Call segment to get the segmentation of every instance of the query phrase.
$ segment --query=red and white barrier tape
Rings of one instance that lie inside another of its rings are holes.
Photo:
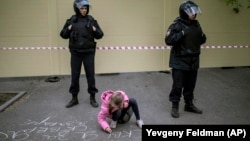
[[[250,46],[242,46],[238,45],[240,46],[202,46],[202,48],[208,49],[212,48],[210,49],[222,49],[220,48],[225,49],[238,48],[250,48]]]
[[[97,50],[157,50],[170,49],[170,47],[166,46],[104,46],[102,47],[97,47]],[[68,50],[68,47],[0,47],[0,50]]]
[[[0,50],[68,50],[68,47],[0,47]]]
[[[96,48],[98,49],[96,50],[162,50],[171,49],[171,46],[101,46]],[[0,47],[0,50],[68,50],[68,47]],[[200,48],[207,49],[224,49],[241,48],[250,48],[250,46],[203,46]]]
[[[168,46],[104,46],[102,47],[97,47],[98,50],[161,50],[170,49],[170,47]]]

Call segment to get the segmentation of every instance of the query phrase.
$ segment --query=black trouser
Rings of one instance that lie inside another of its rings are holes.
[[[137,121],[138,119],[139,121],[140,117],[139,110],[137,102],[134,98],[130,98],[129,101],[128,107],[126,108],[122,108],[124,109],[117,110],[112,113],[112,118],[115,122],[116,121],[123,118],[124,117],[126,113],[129,109],[131,107],[135,115]]]
[[[179,102],[182,95],[183,94],[185,102],[189,102],[193,100],[194,96],[193,92],[194,92],[195,87],[196,83],[198,70],[187,71],[175,69],[172,69],[172,76],[173,82],[172,89],[169,96],[169,100],[172,102]]]
[[[74,95],[76,95],[79,93],[80,89],[79,80],[80,80],[81,70],[82,64],[83,64],[87,81],[88,87],[88,93],[90,94],[94,94],[98,92],[98,91],[95,85],[95,68],[94,64],[95,58],[95,53],[81,53],[73,51],[71,51],[71,85],[69,89],[69,92]]]

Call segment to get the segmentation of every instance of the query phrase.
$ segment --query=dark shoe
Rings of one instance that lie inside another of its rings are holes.
[[[171,115],[172,117],[177,118],[179,117],[179,113],[178,108],[172,108]]]
[[[99,104],[96,102],[95,97],[96,96],[90,96],[90,103],[93,107],[97,108],[95,107],[99,107]]]
[[[199,109],[192,104],[186,104],[184,108],[184,111],[195,113],[200,114],[202,114],[202,110]]]
[[[69,108],[74,106],[78,104],[79,103],[77,98],[72,98],[72,99],[66,106],[66,108]]]

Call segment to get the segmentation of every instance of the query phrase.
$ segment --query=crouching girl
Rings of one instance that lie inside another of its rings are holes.
[[[139,128],[142,128],[143,123],[144,124],[140,117],[139,109],[138,106],[137,101],[133,98],[128,98],[128,97],[124,91],[119,91],[121,90],[116,91],[108,90],[101,94],[101,99],[102,103],[101,108],[98,114],[98,122],[102,129],[107,132],[110,133],[112,132],[112,129],[116,128],[118,122],[119,123],[123,124],[127,122],[128,122],[133,114],[134,112],[136,119],[136,123]],[[110,119],[111,120],[110,124],[108,123],[108,119]]]

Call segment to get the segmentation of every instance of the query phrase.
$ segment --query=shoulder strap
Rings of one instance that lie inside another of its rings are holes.
[[[89,17],[86,17],[90,20],[96,20],[92,17],[94,16],[88,15],[87,16]]]
[[[78,21],[78,17],[76,15],[72,15],[70,19],[71,24],[72,23],[76,23]]]
[[[94,22],[94,18],[90,15],[86,15],[88,16],[87,19],[87,27],[89,28],[92,23]]]

